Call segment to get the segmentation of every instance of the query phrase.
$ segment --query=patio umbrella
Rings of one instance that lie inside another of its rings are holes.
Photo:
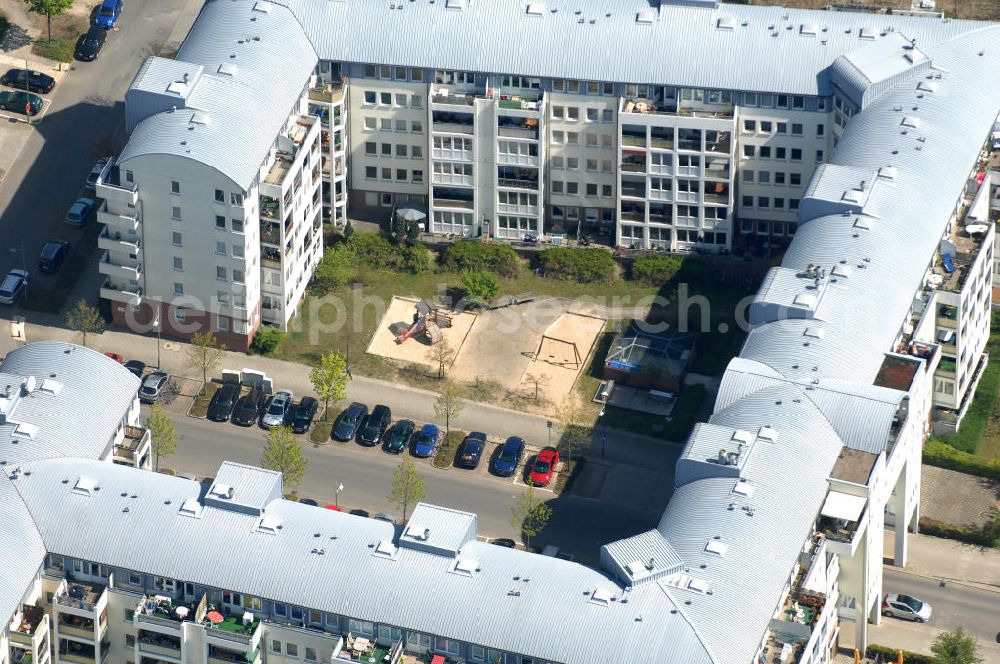
[[[224,620],[224,616],[220,613],[216,611],[211,611],[206,614],[206,618],[213,623],[220,623]]]
[[[418,221],[426,218],[426,213],[413,208],[407,208],[409,209],[402,210],[397,213],[404,221]]]

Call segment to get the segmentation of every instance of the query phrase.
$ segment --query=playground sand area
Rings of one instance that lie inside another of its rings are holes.
[[[539,400],[558,403],[569,394],[605,324],[605,320],[577,303],[556,298],[542,300],[476,313],[447,312],[452,318],[452,327],[442,329],[443,337],[456,354],[448,373],[449,377],[464,383],[474,383],[478,380],[498,383],[509,393],[517,393],[533,399],[535,391],[534,378],[539,378]],[[393,359],[431,365],[430,344],[425,335],[419,332],[402,344],[395,344],[395,335],[411,325],[417,299],[396,297],[391,303],[368,348],[369,352]]]

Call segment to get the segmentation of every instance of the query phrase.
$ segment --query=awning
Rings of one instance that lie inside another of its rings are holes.
[[[835,491],[830,491],[821,510],[821,515],[829,517],[854,522],[858,521],[863,511],[867,501],[865,497],[851,495]]]

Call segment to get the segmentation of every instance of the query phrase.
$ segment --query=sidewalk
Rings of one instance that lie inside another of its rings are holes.
[[[906,568],[897,568],[910,574],[972,585],[985,590],[1000,592],[1000,550],[990,549],[946,539],[911,533],[909,537],[909,550]],[[884,556],[891,560],[894,550],[894,532],[886,529],[884,541]]]
[[[467,431],[482,430],[493,439],[520,436],[532,445],[543,446],[555,441],[558,430],[554,431],[550,442],[547,418],[483,403],[466,402],[463,411],[453,422],[453,428]],[[386,404],[392,409],[394,418],[408,418],[425,422],[437,421],[433,407],[437,393],[361,376],[356,376],[348,385],[348,401],[359,401],[369,405]],[[682,447],[639,435],[609,429],[605,446],[597,433],[589,451],[584,452],[612,463],[620,462],[671,473]],[[289,389],[299,398],[304,395],[314,395],[310,379],[311,367],[297,363],[238,352],[227,352],[214,377],[218,377],[223,369],[241,370],[246,368],[264,372],[272,381],[275,389]],[[154,368],[157,364],[157,342],[155,336],[110,330],[102,334],[88,336],[88,346],[101,352],[114,351],[127,359],[139,359]],[[192,377],[199,372],[187,365],[185,352],[189,344],[164,339],[160,343],[160,367],[172,375]],[[25,326],[27,341],[56,340],[80,344],[79,335],[60,326],[28,322]],[[0,349],[8,353],[13,344],[8,331],[1,330]],[[91,286],[83,278],[67,303],[75,302],[79,292]],[[54,317],[31,315],[32,319],[53,322]]]

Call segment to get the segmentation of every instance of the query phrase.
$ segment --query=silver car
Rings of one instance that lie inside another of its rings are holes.
[[[928,622],[932,614],[932,609],[930,604],[908,595],[900,594],[888,594],[883,598],[882,609],[883,615],[919,622]]]
[[[169,381],[169,375],[161,371],[154,371],[146,376],[141,385],[139,392],[139,397],[141,401],[148,403],[154,402],[160,397]]]
[[[284,425],[289,415],[293,401],[293,392],[286,390],[281,390],[275,394],[266,410],[261,422],[261,426],[268,428]]]
[[[5,304],[14,304],[18,299],[22,297],[29,280],[29,273],[21,269],[11,269],[0,284],[0,303]]]

